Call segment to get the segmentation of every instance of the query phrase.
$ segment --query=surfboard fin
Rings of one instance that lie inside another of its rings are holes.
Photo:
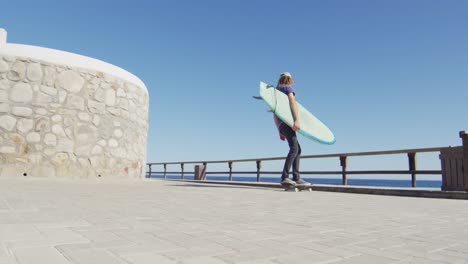
[[[263,99],[259,96],[252,96],[253,98],[258,100],[262,100]]]

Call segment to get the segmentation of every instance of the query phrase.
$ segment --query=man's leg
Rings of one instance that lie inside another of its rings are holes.
[[[290,149],[284,164],[282,175],[282,180],[283,180],[289,177],[289,170],[290,170],[293,163],[296,159],[296,155],[297,156],[300,149],[297,139],[296,133],[288,126],[284,124],[281,128],[281,133],[286,137]]]
[[[301,148],[298,142],[297,141],[297,137],[296,139],[298,150],[297,154],[294,160],[293,161],[292,165],[293,171],[293,179],[294,181],[298,181],[300,178],[300,172],[299,170],[300,166],[300,162]]]

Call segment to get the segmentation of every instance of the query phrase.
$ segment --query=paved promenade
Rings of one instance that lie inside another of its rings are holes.
[[[196,184],[155,180],[147,180],[136,182],[118,182],[19,178],[15,179],[0,179],[0,264],[11,263],[45,263],[49,264],[76,263],[104,264],[109,263],[141,264],[145,263],[193,263],[210,264],[243,263],[275,264],[312,263],[355,264],[370,263],[468,263],[468,200],[433,199],[323,192],[285,192],[279,189]]]

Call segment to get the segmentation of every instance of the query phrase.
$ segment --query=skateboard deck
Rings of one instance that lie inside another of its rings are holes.
[[[281,184],[281,185],[284,189],[284,191],[292,191],[297,192],[306,190],[307,191],[311,192],[312,190],[312,184]]]

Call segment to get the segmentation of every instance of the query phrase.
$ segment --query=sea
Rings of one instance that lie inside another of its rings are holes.
[[[412,187],[411,184],[411,180],[399,179],[365,179],[353,178],[348,180],[348,185],[355,186],[378,187],[393,187],[408,188]],[[303,177],[303,179],[314,184],[339,185],[343,184],[341,178],[323,178]],[[416,180],[416,188],[431,188],[440,189],[442,184],[441,180]],[[233,181],[250,182],[256,182],[256,174],[251,176],[233,176]],[[260,181],[270,183],[280,183],[280,177],[272,177],[262,176]],[[228,176],[207,175],[206,180],[221,181],[228,181]],[[167,179],[181,179],[181,175],[166,175]],[[158,179],[162,179],[165,177],[162,175],[158,175],[152,174],[151,178]],[[185,175],[183,179],[193,180],[193,176],[189,175]]]

